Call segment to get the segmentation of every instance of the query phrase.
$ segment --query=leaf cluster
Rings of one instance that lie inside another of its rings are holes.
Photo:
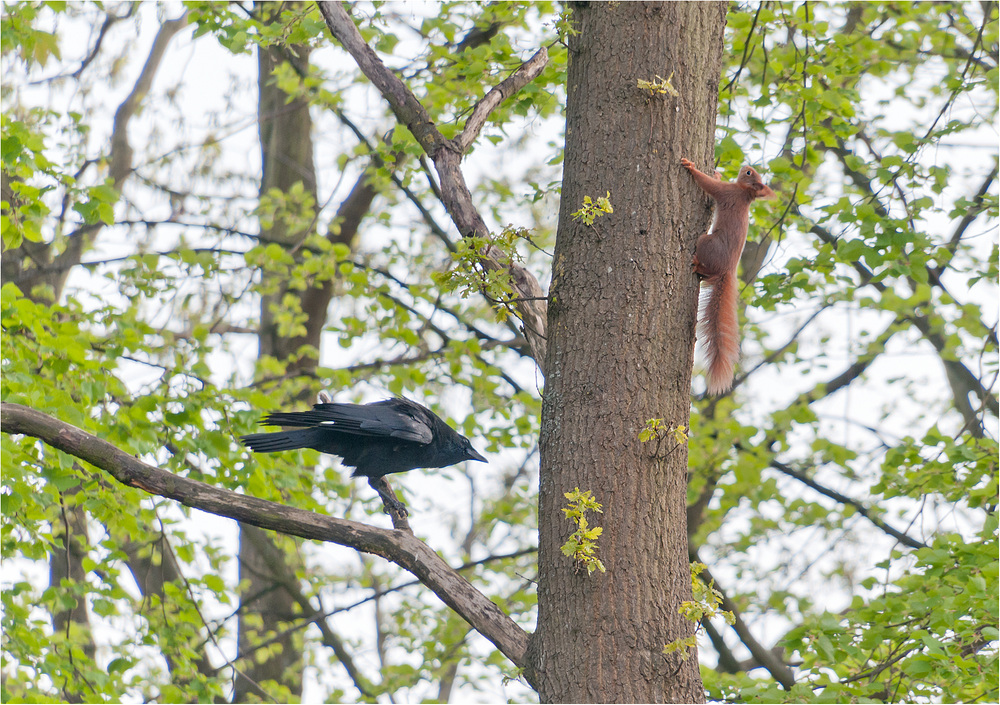
[[[614,212],[610,200],[610,192],[607,192],[605,197],[598,197],[595,202],[590,196],[585,196],[583,204],[581,208],[571,213],[571,217],[579,221],[588,226],[592,226],[596,219]]]
[[[576,528],[561,548],[563,554],[574,559],[580,565],[586,568],[588,575],[595,571],[606,572],[604,565],[597,557],[597,541],[603,531],[602,527],[590,527],[585,514],[589,511],[602,513],[602,505],[592,495],[590,490],[580,492],[578,487],[571,491],[563,494],[568,501],[568,506],[562,509],[567,519],[574,523]]]

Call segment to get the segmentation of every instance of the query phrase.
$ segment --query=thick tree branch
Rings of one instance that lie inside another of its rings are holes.
[[[547,52],[543,47],[510,77],[490,91],[476,106],[463,131],[456,140],[449,140],[438,131],[426,109],[401,80],[385,66],[363,39],[354,23],[340,2],[324,1],[317,4],[332,34],[354,58],[359,67],[384,97],[398,120],[408,128],[434,163],[441,186],[441,199],[462,236],[486,236],[489,231],[475,206],[460,167],[461,158],[482,127],[489,112],[504,99],[538,75],[547,63]],[[503,261],[502,254],[490,245],[482,250],[483,266],[489,269],[508,271],[517,302],[516,307],[533,357],[544,375],[545,330],[547,311],[545,294],[534,275],[519,265]]]
[[[401,80],[384,65],[374,50],[366,43],[341,2],[317,2],[319,9],[332,34],[352,56],[359,67],[387,101],[399,121],[408,127],[426,153],[434,159],[437,152],[443,148],[448,141],[436,128],[428,112],[416,97]]]
[[[392,167],[388,167],[375,145],[350,118],[343,110],[333,107],[331,111],[356,137],[360,142],[366,146],[371,156],[372,164],[377,167],[386,168],[388,175],[394,184],[411,202],[417,209],[433,234],[438,237],[450,252],[454,253],[456,248],[445,231],[436,221],[431,213],[423,204],[418,195],[411,190],[398,175],[393,167],[398,166],[398,162]],[[309,76],[309,72],[286,47],[279,47],[285,57],[287,62],[303,80]],[[317,95],[319,90],[314,88],[310,90],[310,95]],[[403,155],[396,155],[398,161]],[[425,160],[421,156],[421,164]]]
[[[178,476],[147,464],[99,438],[41,412],[19,404],[1,403],[0,408],[0,426],[5,433],[29,435],[105,471],[122,484],[177,501],[184,505],[258,527],[313,540],[335,543],[383,557],[413,574],[519,667],[523,664],[528,640],[527,634],[491,601],[454,570],[427,545],[407,532],[380,528],[314,513],[237,493]]]
[[[177,19],[164,21],[155,38],[146,61],[132,90],[125,100],[119,106],[115,113],[111,147],[110,174],[118,189],[131,172],[133,152],[128,140],[127,126],[151,88],[153,80],[158,70],[170,41],[176,33],[186,27],[189,21],[187,10]]]
[[[701,624],[710,640],[718,655],[716,670],[723,673],[737,673],[743,670],[739,661],[725,642],[721,634],[708,619],[703,619]]]

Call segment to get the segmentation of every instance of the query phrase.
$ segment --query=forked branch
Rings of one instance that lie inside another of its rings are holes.
[[[547,63],[547,50],[543,47],[509,77],[491,90],[476,104],[462,132],[454,139],[446,139],[436,127],[426,109],[398,76],[388,69],[375,52],[364,40],[351,18],[340,2],[322,1],[317,4],[331,33],[352,56],[361,70],[384,97],[399,121],[407,127],[434,163],[440,183],[442,201],[462,236],[486,236],[489,231],[475,206],[460,167],[461,158],[480,132],[488,116],[500,103],[539,75]],[[517,313],[524,325],[524,333],[535,361],[544,374],[546,307],[545,293],[533,274],[519,265],[505,262],[498,251],[490,245],[481,252],[486,268],[508,270],[515,297]]]

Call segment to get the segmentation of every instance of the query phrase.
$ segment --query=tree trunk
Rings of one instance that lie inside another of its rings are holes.
[[[682,601],[692,599],[686,532],[687,449],[670,434],[643,444],[637,439],[648,419],[662,419],[667,427],[688,426],[698,283],[690,267],[695,240],[707,225],[708,205],[678,164],[683,155],[705,165],[711,158],[727,5],[707,3],[592,3],[573,6],[575,35],[571,36],[564,177],[548,317],[548,349],[540,450],[538,626],[529,650],[529,673],[543,702],[702,702],[704,698],[696,653],[663,655],[663,645],[692,634],[696,626],[677,613]],[[576,527],[561,510],[568,505],[564,492],[590,490],[604,510],[587,518],[603,528],[597,551],[608,572],[591,573],[560,550]],[[571,216],[589,195],[593,200],[608,192],[614,211],[588,226]],[[671,76],[679,97],[641,90],[636,82]]]
[[[179,594],[184,595],[184,578],[166,534],[161,534],[159,538],[149,542],[126,540],[121,545],[121,549],[127,557],[127,565],[143,598],[140,608],[144,614],[159,607],[151,607],[151,596],[158,598],[159,605],[167,604],[174,599],[167,588],[168,582],[174,586]],[[162,655],[171,673],[172,684],[183,690],[190,689],[188,673],[182,670],[180,675],[177,671],[178,653],[164,645]],[[216,671],[203,649],[192,648],[192,662],[197,670],[206,680],[216,678]]]
[[[48,305],[60,301],[70,270],[80,262],[80,257],[104,226],[101,222],[91,225],[81,225],[65,244],[58,238],[48,242],[32,242],[26,239],[17,247],[5,251],[0,269],[2,282],[15,282],[31,301]],[[108,160],[108,166],[116,188],[120,190],[132,170],[132,150],[128,142],[127,127],[150,89],[171,38],[187,25],[187,11],[177,19],[163,22],[141,72],[129,96],[117,109]],[[77,485],[60,492],[64,511],[58,521],[53,522],[53,547],[50,559],[50,585],[59,586],[64,579],[82,586],[86,581],[86,574],[80,562],[90,549],[87,513],[74,498],[83,489]],[[92,661],[97,651],[91,633],[88,602],[81,598],[73,608],[53,611],[53,630],[58,633],[69,633],[76,630],[83,635],[82,651]],[[22,205],[21,200],[8,184],[17,177],[3,169],[2,197],[14,210]],[[88,686],[75,682],[63,688],[63,697],[69,702],[82,702],[79,688]]]
[[[262,178],[260,192],[262,196],[272,189],[286,192],[299,182],[316,200],[317,190],[311,135],[312,123],[307,99],[299,98],[287,103],[287,94],[273,83],[272,73],[282,62],[294,60],[303,72],[308,68],[309,46],[297,45],[287,50],[277,46],[258,49],[259,79],[259,97],[258,118],[262,160]],[[261,297],[260,356],[272,356],[280,360],[296,355],[303,344],[318,349],[322,325],[314,327],[314,334],[295,339],[280,335],[275,320],[274,306],[279,305],[288,289],[287,282],[278,281],[276,292]],[[308,233],[290,229],[280,218],[276,218],[272,227],[260,230],[262,242],[275,242],[288,247],[298,246]],[[289,371],[314,368],[318,362],[315,353],[293,361]],[[274,21],[279,22],[280,9],[273,3],[261,3],[263,13],[274,13]],[[325,305],[320,318],[325,321]]]
[[[50,571],[50,586],[61,587],[66,580],[68,588],[86,585],[87,577],[81,562],[90,549],[86,512],[78,504],[77,496],[82,489],[79,484],[61,493],[63,511],[60,520],[52,524],[53,540],[49,563]],[[96,653],[96,646],[92,637],[89,607],[86,597],[78,592],[75,607],[53,610],[52,615],[53,629],[55,633],[65,637],[84,653],[88,662],[93,661]],[[62,697],[69,703],[87,702],[88,696],[93,696],[87,685],[74,678],[61,685]]]
[[[316,196],[316,184],[308,100],[301,98],[286,103],[287,94],[273,83],[272,74],[277,65],[293,56],[303,71],[308,65],[309,47],[297,45],[287,52],[278,46],[258,49],[259,79],[259,130],[262,155],[262,176],[260,192],[264,196],[271,188],[286,192],[299,182],[306,192]],[[285,580],[294,580],[294,572],[281,557],[281,552],[270,535],[255,528],[240,524],[240,580],[248,584],[241,597],[239,625],[239,647],[241,653],[254,653],[254,645],[265,639],[269,633],[280,633],[300,612],[294,597],[285,586]],[[246,702],[249,698],[260,699],[258,685],[269,680],[281,683],[295,696],[301,696],[302,654],[294,636],[288,633],[279,640],[280,651],[262,660],[251,658],[241,662],[241,675],[236,678],[234,702]],[[264,289],[274,284],[276,292],[261,297],[259,357],[271,356],[279,360],[294,358],[302,345],[311,345],[317,352],[322,325],[312,327],[316,334],[306,339],[280,336],[273,308],[281,302],[287,290],[287,282],[265,282]],[[303,232],[290,232],[279,217],[272,228],[261,231],[261,240],[292,247],[307,235]],[[303,355],[289,365],[289,371],[315,368],[319,360],[314,353]],[[259,3],[264,15],[278,22],[281,9],[276,3]],[[294,562],[294,553],[287,557]]]

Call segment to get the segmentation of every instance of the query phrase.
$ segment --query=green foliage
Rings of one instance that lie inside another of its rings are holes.
[[[656,418],[648,420],[639,434],[639,442],[646,443],[653,440],[658,440],[667,436],[672,436],[677,445],[682,445],[688,442],[687,428],[683,424],[676,426],[668,426],[663,419]]]
[[[690,505],[710,497],[693,540],[730,561],[744,592],[727,591],[742,610],[791,625],[780,642],[799,682],[788,692],[764,676],[703,671],[709,697],[734,702],[970,700],[996,698],[996,639],[976,637],[975,628],[996,623],[995,608],[970,590],[959,599],[928,563],[928,550],[959,581],[990,581],[995,568],[996,436],[995,406],[997,351],[985,279],[996,271],[995,250],[961,227],[963,215],[976,215],[982,232],[996,224],[995,147],[978,139],[982,126],[996,120],[996,9],[950,3],[927,5],[855,4],[836,8],[799,3],[740,7],[729,14],[716,155],[723,172],[765,158],[765,177],[779,193],[778,208],[753,210],[751,232],[776,240],[750,293],[743,349],[759,348],[744,370],[765,359],[780,384],[757,390],[749,379],[741,406],[723,400],[692,419]],[[972,373],[979,412],[963,412],[970,391],[955,379],[959,365]],[[803,329],[774,335],[763,319],[790,314]],[[922,370],[907,357],[918,350],[934,358]],[[924,374],[942,363],[952,366],[945,377]],[[904,533],[910,543],[901,544],[889,528]]]
[[[254,159],[230,152],[233,139],[256,121],[256,106],[242,94],[256,81],[235,80],[222,115],[196,116],[184,84],[157,77],[139,112],[151,132],[130,126],[133,172],[121,186],[107,181],[106,140],[115,105],[103,105],[108,87],[121,88],[120,64],[105,52],[77,76],[79,57],[59,65],[58,40],[67,31],[94,38],[106,19],[110,28],[100,52],[121,50],[123,30],[133,52],[149,49],[137,32],[157,25],[156,13],[138,5],[133,19],[124,7],[73,6],[53,33],[51,9],[28,3],[4,5],[4,62],[20,54],[19,90],[40,66],[69,86],[69,112],[30,103],[34,96],[5,91],[2,121],[4,273],[30,274],[57,257],[82,233],[89,239],[65,289],[57,278],[7,282],[2,291],[3,399],[51,413],[169,472],[324,514],[378,523],[380,506],[367,487],[313,451],[251,456],[235,438],[256,428],[262,412],[314,398],[318,390],[397,393],[423,400],[488,451],[516,454],[477,476],[460,468],[427,471],[426,482],[475,488],[475,514],[448,508],[426,523],[469,536],[461,547],[431,538],[451,563],[468,563],[468,577],[528,627],[534,606],[532,553],[509,548],[529,544],[536,520],[530,470],[523,464],[537,444],[540,398],[529,376],[510,372],[512,331],[495,321],[511,308],[509,284],[502,269],[485,273],[461,238],[473,272],[466,286],[493,292],[495,302],[435,283],[453,243],[427,239],[419,228],[410,242],[372,235],[403,211],[394,175],[421,202],[434,198],[419,172],[419,147],[403,127],[381,142],[377,115],[350,114],[376,139],[361,143],[345,128],[332,143],[347,186],[374,153],[389,167],[368,174],[378,196],[370,227],[351,243],[338,238],[344,220],[302,184],[258,196]],[[176,504],[110,483],[100,472],[30,439],[3,434],[3,555],[36,576],[44,573],[66,517],[79,511],[89,531],[79,537],[83,578],[49,586],[32,578],[3,586],[4,701],[216,700],[231,695],[232,668],[217,659],[233,643],[240,592],[232,537],[202,531],[208,523]],[[428,698],[427,684],[454,678],[454,688],[491,695],[507,662],[495,652],[484,657],[461,620],[415,587],[396,567],[375,560],[356,572],[355,557],[327,559],[330,549],[286,543],[282,547],[304,557],[298,581],[314,604],[353,600],[352,621],[380,584],[392,604],[379,623],[388,650],[382,667],[362,666],[372,675],[365,701],[386,693]],[[452,34],[494,16],[505,28],[494,42],[457,55],[438,45],[440,34],[426,47],[433,71],[410,82],[443,128],[453,132],[464,111],[524,59],[521,43],[551,43],[554,29],[537,21],[553,4],[533,6],[441,6],[433,25]],[[310,43],[327,46],[327,31],[314,4],[286,5],[272,19],[219,2],[188,2],[196,43],[216,42],[254,74],[256,46]],[[246,362],[255,349],[261,296],[277,335],[300,336],[312,313],[303,300],[325,286],[336,290],[321,351],[303,345],[290,357],[261,356],[251,377]],[[497,143],[513,119],[551,116],[560,111],[566,48],[554,46],[544,76],[493,113],[482,142]],[[282,63],[268,80],[288,96],[313,100],[317,112],[341,109],[354,76],[302,74]],[[490,237],[500,262],[542,260],[552,231],[536,230],[527,253],[517,253],[529,230],[513,226]],[[163,584],[163,594],[138,591],[129,570],[141,559],[125,546],[139,546],[154,574],[172,552],[181,580]],[[309,623],[294,619],[287,626],[327,672],[342,673],[342,663],[305,633]],[[383,53],[400,48],[398,22],[392,31],[377,7],[366,32]],[[53,618],[73,606],[87,610],[93,627],[53,635]],[[534,208],[550,208],[557,171],[533,169],[541,186]],[[249,634],[248,658],[259,660],[278,649],[267,634]],[[452,418],[458,388],[479,412]],[[519,192],[495,190],[498,213],[523,198]],[[329,697],[358,700],[356,686],[345,680]],[[264,682],[268,695],[282,702],[294,696],[275,682]],[[322,354],[321,365],[304,375],[301,363]],[[411,506],[428,508],[428,497],[413,493]],[[110,643],[107,624],[127,636]],[[348,649],[368,648],[348,633]],[[26,252],[26,241],[51,249]],[[259,224],[272,240],[253,237]]]
[[[596,201],[592,200],[590,196],[585,196],[583,204],[581,208],[571,214],[573,218],[589,226],[593,225],[596,219],[605,215],[613,213],[613,209],[610,202],[610,192],[607,192],[605,197],[598,197]]]
[[[108,226],[114,223],[114,214],[113,205],[118,200],[119,194],[110,183],[110,178],[107,183],[87,189],[88,198],[87,202],[80,202],[74,205],[72,209],[79,213],[86,224],[90,225],[101,222]]]
[[[36,24],[39,13],[43,8],[58,13],[66,12],[66,2],[48,1],[39,3],[40,2],[16,2],[6,4],[0,25],[0,50],[5,58],[14,53],[26,64],[45,67],[50,58],[61,59],[58,34],[38,28]]]
[[[723,599],[722,593],[715,588],[714,583],[708,585],[699,577],[700,573],[706,569],[706,565],[699,562],[692,562],[690,566],[691,570],[692,594],[694,599],[689,601],[682,601],[678,611],[687,620],[698,624],[694,633],[688,636],[677,639],[663,646],[663,654],[679,653],[683,661],[688,659],[691,650],[697,645],[697,635],[701,628],[701,621],[722,616],[725,622],[731,625],[735,623],[735,616],[731,611],[719,609]]]
[[[688,621],[699,622],[704,619],[711,619],[717,616],[722,616],[726,622],[731,625],[735,623],[733,612],[719,609],[723,599],[721,592],[716,589],[713,584],[707,584],[699,577],[700,573],[706,569],[707,565],[694,561],[691,565],[691,574],[693,601],[682,601],[679,611]]]
[[[42,198],[53,187],[47,183],[40,185],[34,183],[36,174],[49,175],[53,173],[55,165],[44,155],[44,135],[32,121],[13,120],[7,113],[0,115],[0,150],[7,189],[0,205],[0,233],[5,248],[18,247],[24,239],[34,242],[42,241],[42,227],[51,211]],[[46,116],[39,110],[32,118],[43,121]]]
[[[314,3],[268,6],[273,15],[227,2],[188,1],[193,47],[221,46],[233,78],[213,95],[191,95],[190,73],[157,75],[128,131],[132,171],[122,184],[108,181],[108,147],[116,101],[128,94],[158,19],[156,6],[7,2],[0,25],[5,72],[0,137],[4,282],[0,297],[3,399],[48,412],[170,472],[308,510],[370,522],[384,521],[369,489],[312,450],[251,457],[235,440],[271,408],[304,406],[322,388],[359,401],[393,392],[424,400],[499,459],[486,470],[450,468],[421,475],[450,489],[430,497],[403,475],[416,528],[453,564],[527,630],[534,621],[535,466],[542,382],[523,358],[507,264],[520,263],[545,279],[558,203],[569,13],[556,3],[443,3],[409,16],[384,3],[352,8],[361,33],[424,103],[439,130],[455,135],[474,104],[541,45],[551,57],[541,76],[495,110],[465,161],[488,165],[469,188],[488,223],[513,223],[477,238],[452,234],[414,141],[350,64],[327,60],[334,48]],[[996,152],[988,128],[997,118],[996,7],[948,3],[744,4],[729,9],[715,155],[721,172],[756,163],[780,196],[776,205],[754,207],[751,236],[773,241],[759,276],[744,288],[743,383],[732,396],[697,403],[690,424],[651,418],[637,434],[652,450],[688,448],[691,539],[759,639],[775,633],[798,682],[786,692],[762,669],[733,674],[709,667],[714,649],[703,643],[703,676],[709,698],[724,701],[993,701],[997,697],[996,344],[997,217]],[[233,672],[219,654],[235,653],[235,614],[241,599],[233,538],[205,531],[202,515],[111,482],[97,470],[28,438],[2,434],[3,701],[211,701],[230,697]],[[452,699],[495,699],[508,662],[393,565],[290,540],[280,545],[302,559],[294,581],[342,632],[346,648],[379,656],[360,660],[366,696],[298,614],[288,621],[330,700],[431,700],[452,682]],[[313,47],[307,74],[283,62],[267,79],[286,95],[312,104],[319,199],[303,184],[259,194],[255,139],[257,47]],[[590,493],[576,489],[565,511],[576,529],[563,551],[590,574],[603,568],[587,512],[602,509]],[[280,336],[300,336],[310,320],[309,296],[331,289],[320,350],[304,344],[287,357],[266,354],[261,318]],[[353,241],[338,237],[347,220],[335,212],[374,154],[384,166],[366,172],[376,200]],[[84,577],[48,585],[49,557],[76,515],[87,530],[74,536]],[[182,578],[141,593],[130,569],[147,559],[151,572],[173,558]],[[689,619],[719,615],[718,590],[693,577]],[[613,210],[608,195],[586,201],[572,216],[589,227]],[[55,629],[56,617],[84,608],[92,624]],[[461,45],[469,30],[497,25],[495,37],[476,46]],[[654,97],[670,94],[671,77],[635,82]],[[248,658],[261,659],[279,647],[254,634]],[[186,45],[169,48],[163,66],[185,64]],[[529,700],[527,687],[513,681],[504,697]],[[272,681],[265,688],[278,701],[293,696]],[[684,657],[695,637],[671,645]]]
[[[590,511],[602,513],[602,505],[594,498],[589,490],[581,492],[578,487],[571,492],[567,492],[563,494],[568,501],[568,506],[562,509],[566,517],[575,524],[576,528],[561,548],[563,554],[574,559],[580,565],[586,568],[589,575],[595,571],[606,572],[606,568],[596,555],[598,547],[597,541],[603,531],[602,527],[591,527],[586,517],[586,512]]]
[[[514,307],[517,300],[510,279],[510,266],[524,260],[516,248],[519,241],[533,242],[527,230],[509,225],[497,234],[484,237],[472,236],[462,238],[456,244],[452,254],[453,267],[442,273],[434,273],[435,282],[446,292],[458,291],[463,299],[477,293],[485,297],[493,306],[497,321],[503,322],[516,313]]]
[[[122,587],[122,545],[128,540],[144,542],[156,537],[156,507],[142,502],[146,494],[112,485],[60,452],[48,451],[30,438],[13,439],[6,434],[2,437],[4,460],[4,518],[2,536],[4,555],[42,560],[54,539],[50,527],[61,527],[66,512],[83,511],[108,528],[104,542],[86,549],[84,571],[102,576],[98,582],[66,580],[43,591],[25,582],[16,590],[4,593],[5,664],[10,653],[13,671],[5,671],[5,699],[49,699],[30,674],[35,668],[48,674],[64,693],[76,693],[87,699],[142,687],[146,677],[135,670],[127,648],[105,668],[89,654],[90,633],[74,628],[51,639],[39,609],[57,611],[86,602],[99,618],[116,618],[137,610],[141,603]],[[2,289],[3,399],[37,408],[53,410],[63,420],[101,436],[121,448],[141,456],[160,451],[164,443],[162,422],[167,421],[180,438],[182,449],[193,442],[215,454],[219,448],[213,435],[196,416],[198,392],[192,389],[190,406],[173,411],[164,390],[134,400],[118,376],[118,360],[151,349],[145,339],[150,327],[137,319],[137,307],[120,311],[110,307],[86,311],[76,301],[50,305],[28,299],[11,283]],[[177,593],[169,602],[157,603],[137,621],[138,639],[158,643],[176,658],[175,675],[197,672],[191,660],[203,638],[198,627],[202,624],[189,594]],[[192,690],[207,698],[221,691],[222,674],[219,679],[201,679]],[[204,364],[191,361],[185,374],[209,374]],[[174,379],[173,384],[183,389],[184,380]],[[208,565],[219,567],[218,555]],[[172,465],[184,474],[183,463]]]
[[[641,79],[637,79],[637,87],[648,92],[650,96],[659,95],[669,95],[674,97],[678,97],[679,93],[673,85],[672,80],[674,74],[672,71],[670,76],[665,79],[656,74],[654,82]]]
[[[854,698],[880,698],[880,693],[909,692],[920,698],[970,700],[981,692],[984,685],[998,682],[996,648],[987,646],[997,641],[998,608],[988,586],[997,584],[998,574],[996,515],[972,543],[955,534],[939,536],[930,547],[913,551],[914,567],[892,583],[880,585],[874,577],[866,579],[866,587],[879,593],[869,601],[857,598],[846,615],[819,614],[788,632],[785,647],[802,655],[804,679],[815,688],[822,688],[824,698],[843,700]]]

